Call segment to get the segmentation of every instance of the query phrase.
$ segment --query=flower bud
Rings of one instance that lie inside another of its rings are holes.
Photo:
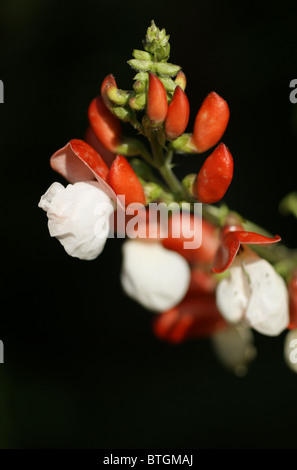
[[[106,87],[106,94],[109,100],[113,103],[117,105],[123,106],[123,105],[127,104],[130,96],[127,92],[120,90],[114,84],[110,83],[108,83]]]
[[[161,123],[165,120],[167,113],[168,109],[167,94],[163,84],[155,75],[149,73],[149,85],[147,97],[147,115],[151,121],[157,125]]]
[[[123,245],[123,263],[121,277],[122,286],[126,294],[138,302],[147,309],[158,312],[171,308],[180,302],[187,292],[190,280],[190,270],[186,261],[179,255],[162,247],[158,242],[150,242],[138,240],[128,240]]]
[[[173,97],[169,105],[165,123],[165,127],[166,137],[170,140],[174,140],[183,134],[187,126],[189,119],[190,109],[188,99],[186,95],[179,86],[177,86],[174,93]]]
[[[211,92],[204,100],[197,114],[194,126],[193,139],[198,150],[201,153],[212,147],[220,140],[226,129],[229,119],[229,109],[226,101],[215,92]]]
[[[133,203],[139,203],[145,205],[146,201],[144,192],[141,184],[137,176],[131,166],[126,159],[122,155],[118,155],[111,166],[109,173],[109,183],[112,189],[113,189],[117,196],[125,196],[125,202],[126,206]]]
[[[194,187],[195,188],[198,200],[203,203],[214,203],[219,201],[225,194],[233,178],[233,158],[227,147],[222,142],[205,161],[198,174],[196,183]]]
[[[186,76],[183,71],[180,70],[177,75],[174,82],[176,86],[180,86],[183,91],[185,90],[187,82],[186,77]]]
[[[151,61],[152,57],[150,53],[146,52],[147,51],[137,50],[135,49],[132,54],[134,58],[138,60],[142,60]]]
[[[117,147],[120,143],[122,133],[120,121],[112,114],[106,106],[101,96],[99,96],[93,100],[89,106],[88,115],[91,126],[95,134],[98,139],[106,148],[112,152],[117,153]]]
[[[152,64],[151,70],[152,72],[171,77],[177,75],[177,74],[181,69],[181,67],[177,65],[165,62],[156,62]]]
[[[153,63],[150,61],[144,60],[132,59],[128,61],[128,63],[133,69],[144,72],[147,72],[151,70]]]

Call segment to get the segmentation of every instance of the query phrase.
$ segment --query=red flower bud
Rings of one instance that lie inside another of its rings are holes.
[[[212,271],[216,273],[221,273],[228,269],[232,263],[239,250],[241,244],[253,244],[260,245],[271,244],[279,242],[282,239],[277,235],[273,238],[266,237],[257,233],[245,231],[239,226],[226,226],[222,232],[221,244],[217,253]]]
[[[106,76],[102,83],[101,88],[101,95],[105,103],[106,98],[108,100],[107,96],[106,95],[106,89],[109,83],[110,83],[117,87],[116,81],[114,76],[112,74],[108,74],[110,75]]]
[[[99,96],[93,100],[89,106],[88,115],[91,126],[96,136],[99,140],[106,148],[112,152],[117,153],[117,147],[120,143],[122,133],[120,121],[111,113],[104,103],[103,98]]]
[[[188,296],[177,306],[159,315],[154,323],[154,334],[161,339],[174,343],[179,343],[189,338],[202,337],[206,337],[227,326],[225,321],[220,314],[217,308],[214,294],[203,294],[195,296]]]
[[[147,115],[151,121],[155,122],[156,124],[161,123],[165,120],[167,113],[168,109],[167,94],[165,88],[163,84],[156,75],[149,73],[149,83],[147,99]]]
[[[197,177],[194,189],[194,193],[196,194],[199,201],[203,203],[214,203],[219,201],[225,194],[233,178],[233,158],[227,147],[222,142],[205,161]]]
[[[110,168],[109,175],[109,183],[111,188],[113,189],[117,196],[125,196],[125,204],[126,206],[133,203],[140,203],[145,205],[146,201],[145,195],[141,184],[137,176],[131,166],[126,159],[122,155],[118,155],[112,164]]]
[[[295,272],[288,285],[289,298],[289,302],[290,322],[288,328],[291,329],[297,329],[297,273]]]
[[[230,112],[226,101],[215,92],[211,92],[204,100],[197,114],[194,126],[193,139],[199,153],[207,150],[215,145],[220,140],[226,129],[229,119]]]
[[[166,137],[170,140],[174,140],[178,138],[185,130],[187,126],[189,119],[190,110],[188,98],[181,88],[177,86],[174,93],[173,97],[169,105],[166,119],[165,123],[165,127]]]

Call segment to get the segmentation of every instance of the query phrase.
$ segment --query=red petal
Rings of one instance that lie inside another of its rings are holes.
[[[169,105],[165,123],[165,127],[166,137],[171,140],[176,140],[179,136],[183,134],[186,129],[189,119],[190,110],[188,98],[181,88],[177,86],[174,93],[173,97]]]
[[[236,236],[233,235],[237,232],[229,232],[224,238],[220,246],[215,259],[214,264],[212,271],[216,273],[221,273],[228,269],[237,254],[240,247],[240,243]]]
[[[282,239],[277,235],[273,238],[266,237],[257,233],[242,230],[238,231],[233,231],[225,233],[223,237],[221,245],[217,253],[213,269],[212,267],[213,272],[218,273],[224,272],[232,263],[239,250],[240,244],[255,244],[259,245],[266,244],[271,244],[279,242]]]
[[[166,117],[168,109],[167,94],[164,86],[162,82],[154,75],[150,73],[149,76],[149,84],[147,98],[147,115],[152,122],[160,123],[164,121]]]
[[[115,201],[117,199],[115,194],[106,181],[108,172],[108,168],[97,152],[87,144],[81,140],[73,139],[51,157],[50,162],[52,168],[64,177],[71,183],[74,183],[80,181],[90,181],[96,179],[104,192]]]
[[[194,239],[192,234],[194,226],[195,216],[191,214],[190,227],[191,233],[185,233],[185,228],[184,226],[179,238],[173,237],[175,231],[176,225],[181,226],[182,216],[181,214],[173,214],[168,223],[168,237],[162,239],[163,246],[169,249],[178,252],[191,263],[198,263],[209,264],[213,262],[216,253],[219,245],[219,240],[216,227],[214,226],[204,219],[198,221],[199,224],[202,223],[202,239],[201,246],[196,249],[184,249],[184,242],[190,242]]]
[[[137,176],[131,166],[126,159],[122,155],[118,155],[114,161],[110,169],[109,176],[109,183],[111,187],[118,196],[125,196],[125,204],[126,206],[133,203],[139,203],[145,205],[146,200],[144,192],[141,184]]]
[[[214,146],[221,138],[225,131],[228,123],[230,114],[228,106],[225,100],[216,93],[212,91],[204,100],[197,114],[194,126],[193,138],[196,146],[199,152],[203,152]]]
[[[297,329],[297,272],[295,269],[290,280],[287,287],[288,287],[289,299],[289,304],[290,322],[288,326],[288,329]]]
[[[225,194],[233,178],[233,158],[227,147],[222,142],[205,161],[197,177],[196,184],[196,194],[199,201],[203,203],[214,203],[219,201]]]
[[[101,96],[99,96],[93,100],[89,106],[88,115],[91,126],[96,136],[103,145],[110,151],[116,153],[117,151],[117,147],[120,143],[122,133],[120,121],[112,114],[106,106]]]
[[[216,306],[215,298],[214,294],[208,295],[190,296],[183,300],[178,306],[163,313],[158,316],[154,323],[154,332],[159,338],[170,342],[177,343],[181,342],[189,338],[202,337],[206,337],[211,335],[215,332],[225,327],[226,323],[220,314]]]

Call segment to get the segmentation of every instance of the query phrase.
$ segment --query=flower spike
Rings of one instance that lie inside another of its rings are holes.
[[[223,231],[221,244],[216,255],[215,261],[213,266],[212,271],[216,273],[221,273],[228,269],[232,263],[236,256],[240,248],[241,244],[247,244],[264,245],[273,244],[278,242],[282,239],[277,235],[273,238],[270,238],[257,233],[253,232],[244,231],[241,226],[227,226]]]
[[[227,147],[222,142],[205,161],[197,177],[196,184],[194,188],[194,193],[196,193],[199,201],[203,203],[209,203],[207,204],[218,202],[225,194],[233,178],[233,158]]]
[[[226,129],[229,119],[230,112],[226,101],[215,92],[211,92],[204,100],[198,112],[194,125],[193,139],[199,153],[201,153],[213,147],[222,137]]]
[[[190,110],[188,98],[180,86],[177,86],[174,93],[173,97],[168,107],[168,111],[165,123],[165,127],[166,137],[170,140],[174,140],[184,133],[188,123],[189,119]]]

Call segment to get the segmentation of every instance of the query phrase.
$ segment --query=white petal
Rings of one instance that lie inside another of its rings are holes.
[[[216,290],[216,301],[218,309],[227,321],[231,323],[238,323],[244,316],[248,303],[248,299],[250,294],[250,290],[247,278],[243,271],[240,258],[236,258],[233,263],[230,269],[229,277],[226,278],[220,281]]]
[[[74,184],[70,184],[65,188],[58,183],[54,183],[40,200],[39,206],[47,211],[49,232],[51,236],[56,237],[64,247],[65,251],[70,255],[81,259],[90,260],[96,258],[102,251],[108,236],[109,226],[109,218],[114,209],[112,201],[100,188],[96,182],[79,182]]]
[[[47,212],[55,195],[59,193],[60,192],[64,191],[64,187],[61,183],[57,182],[54,182],[48,189],[45,194],[41,197],[38,207],[42,208],[43,210]]]
[[[123,263],[121,277],[121,281],[124,291],[131,297],[149,310],[156,311],[164,311],[170,309],[181,301],[185,295],[188,289],[190,281],[190,269],[188,264],[182,256],[172,251],[165,249],[160,243],[137,240],[128,240],[123,245]]]
[[[289,321],[288,300],[288,294],[285,282],[281,276],[277,274],[272,265],[263,259],[254,257],[244,260],[244,267],[249,277],[249,281],[251,290],[251,294],[247,308],[245,318],[248,324],[257,331],[268,336],[275,336],[280,334],[287,326]]]
[[[247,373],[247,367],[251,361],[256,357],[256,349],[253,343],[253,334],[249,327],[241,326],[231,326],[215,333],[211,338],[215,351],[217,354],[219,359],[225,367],[233,371],[237,375],[242,376]]]
[[[297,373],[297,329],[293,329],[295,330],[290,330],[287,334],[285,338],[284,347],[284,357],[286,362],[289,367],[293,372]]]

